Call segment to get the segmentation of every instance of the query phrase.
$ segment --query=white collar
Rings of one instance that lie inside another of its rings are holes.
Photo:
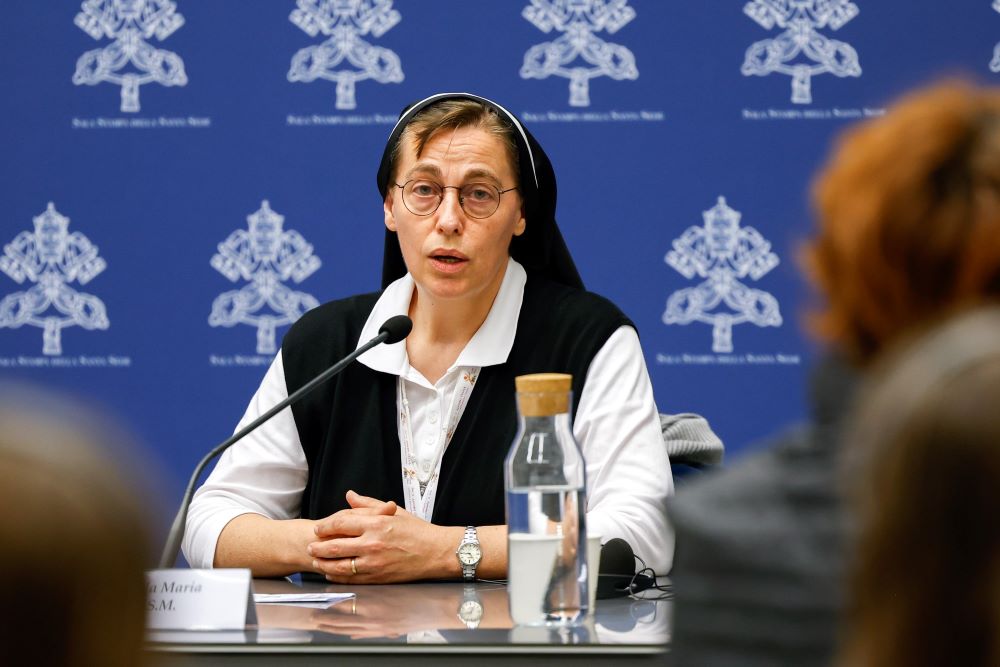
[[[505,363],[513,345],[526,279],[526,272],[518,262],[510,258],[502,282],[487,318],[462,351],[449,371],[457,367],[482,367]],[[407,314],[414,289],[414,281],[408,272],[386,288],[375,304],[363,328],[356,348],[377,335],[382,323],[391,316]],[[373,370],[398,375],[405,375],[409,364],[404,341],[390,345],[379,345],[360,356],[358,361]]]

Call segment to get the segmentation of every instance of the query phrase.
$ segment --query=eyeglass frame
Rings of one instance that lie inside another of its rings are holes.
[[[404,206],[411,214],[422,217],[426,217],[435,213],[440,207],[444,199],[444,191],[448,189],[456,189],[459,204],[463,212],[471,218],[479,220],[486,219],[494,215],[499,208],[502,195],[508,192],[519,189],[519,186],[514,186],[506,189],[502,189],[490,183],[483,183],[481,184],[493,188],[497,193],[497,206],[492,212],[485,216],[475,216],[465,209],[464,203],[464,199],[461,194],[461,189],[469,184],[458,186],[450,186],[439,184],[432,180],[421,178],[411,178],[401,184],[393,182],[394,187],[401,189],[401,199]],[[433,209],[426,213],[418,213],[409,208],[405,196],[404,189],[410,182],[425,180],[438,186],[441,190],[439,197],[438,203]]]

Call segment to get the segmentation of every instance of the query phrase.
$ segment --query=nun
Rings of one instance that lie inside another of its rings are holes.
[[[426,98],[405,109],[387,141],[376,178],[386,227],[381,291],[333,301],[309,311],[292,326],[240,424],[245,425],[373,336],[390,316],[408,315],[414,327],[404,342],[372,348],[349,367],[228,451],[196,494],[187,521],[183,552],[193,567],[249,567],[257,577],[304,572],[306,577],[351,584],[441,579],[495,579],[507,576],[503,462],[517,430],[514,377],[534,372],[561,372],[573,375],[573,431],[587,461],[587,529],[608,539],[623,538],[657,573],[669,570],[673,542],[664,507],[673,485],[653,394],[635,327],[611,301],[586,291],[556,222],[556,182],[552,165],[535,138],[499,103],[468,93],[443,93]]]

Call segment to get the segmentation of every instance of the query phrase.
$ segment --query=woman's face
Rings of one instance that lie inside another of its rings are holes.
[[[524,233],[525,222],[520,194],[515,190],[501,194],[497,210],[488,217],[479,219],[468,216],[460,205],[457,190],[450,187],[444,190],[443,200],[433,214],[422,216],[411,213],[403,203],[402,190],[391,183],[384,204],[385,223],[388,229],[397,233],[403,258],[423,298],[428,298],[435,304],[462,300],[492,302],[503,279],[512,237]],[[422,154],[418,157],[409,137],[405,138],[396,172],[395,183],[402,185],[412,179],[419,179],[445,186],[462,186],[471,183],[484,183],[501,191],[518,186],[502,140],[474,126],[439,131],[426,143]]]

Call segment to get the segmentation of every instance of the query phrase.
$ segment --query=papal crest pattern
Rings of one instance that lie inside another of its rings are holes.
[[[766,76],[776,72],[792,77],[792,103],[807,104],[812,103],[811,80],[813,76],[829,73],[839,77],[860,77],[861,71],[857,51],[847,43],[829,38],[818,32],[823,29],[837,30],[857,16],[860,10],[852,0],[753,0],[744,6],[744,12],[768,31],[776,27],[783,30],[777,37],[756,42],[747,49],[741,71],[744,76]]]
[[[309,294],[292,290],[283,284],[290,279],[299,284],[321,266],[321,260],[313,254],[313,247],[295,230],[283,230],[284,217],[273,211],[265,199],[260,209],[247,217],[248,229],[235,231],[218,246],[218,252],[211,258],[211,265],[232,282],[247,281],[245,287],[220,294],[213,302],[208,324],[213,327],[232,327],[238,324],[254,326],[257,330],[257,354],[274,354],[276,350],[276,327],[292,323],[308,310],[320,304]]]
[[[624,46],[607,42],[598,37],[596,33],[605,32],[612,35],[635,18],[637,12],[624,0],[531,0],[531,4],[523,9],[522,16],[546,34],[553,31],[563,33],[557,39],[532,46],[525,54],[520,76],[524,79],[543,79],[553,76],[569,78],[569,106],[586,107],[590,105],[589,83],[592,78],[606,76],[616,80],[636,80],[639,75],[633,53]]]
[[[17,328],[26,325],[42,328],[44,355],[62,355],[62,329],[77,326],[90,330],[105,330],[110,327],[104,303],[95,296],[74,290],[71,283],[85,285],[106,268],[106,263],[98,254],[98,249],[81,232],[68,232],[69,219],[58,212],[51,201],[44,212],[33,218],[34,230],[22,232],[4,247],[0,262],[0,270],[19,284],[34,283],[30,289],[8,295],[0,301],[0,328]]]
[[[136,112],[140,111],[139,90],[141,85],[154,82],[166,86],[184,86],[187,82],[183,61],[177,54],[151,46],[150,39],[164,40],[184,24],[184,19],[176,10],[176,4],[170,0],[84,0],[74,23],[97,41],[105,38],[113,40],[109,45],[85,53],[79,58],[72,81],[77,85],[95,85],[105,82],[121,86],[121,112]]]
[[[290,82],[311,82],[322,79],[336,83],[336,108],[343,110],[356,109],[356,83],[369,79],[382,83],[398,83],[404,80],[400,59],[392,50],[367,43],[362,37],[370,35],[378,38],[401,21],[401,14],[393,8],[393,0],[297,0],[297,8],[290,14],[290,21],[312,37],[322,34],[329,37],[324,42],[301,49],[294,55],[287,77]]]
[[[777,327],[783,323],[777,300],[769,293],[746,286],[740,281],[746,278],[759,280],[779,263],[777,255],[771,251],[771,246],[755,228],[740,225],[741,214],[728,206],[724,197],[720,196],[715,207],[703,213],[703,226],[691,226],[678,238],[673,241],[673,247],[665,257],[665,262],[688,279],[699,278],[704,279],[697,286],[681,289],[669,296],[662,319],[666,325],[686,325],[696,321],[709,324],[713,327],[712,350],[717,353],[733,352],[732,329],[734,325],[747,322],[763,327]]]

